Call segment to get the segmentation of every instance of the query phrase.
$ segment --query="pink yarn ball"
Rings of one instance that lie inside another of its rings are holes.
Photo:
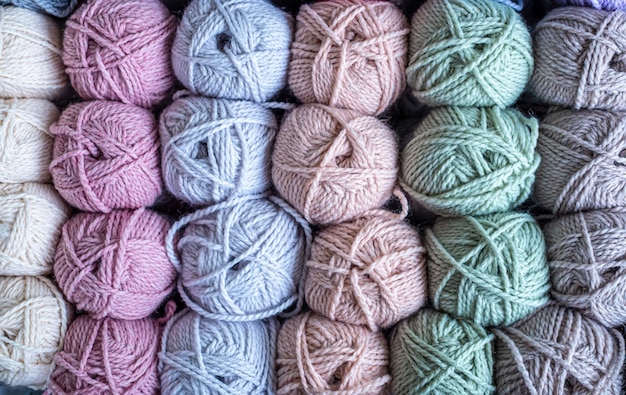
[[[159,156],[160,144],[157,121],[150,111],[137,106],[109,101],[91,101],[72,105],[63,112],[58,122],[52,125],[50,132],[56,137],[50,169],[56,189],[70,204],[84,211],[109,213],[114,209],[135,209],[151,205],[162,191],[162,181]]]
[[[165,246],[165,238],[170,226],[164,218],[153,212],[142,209],[136,211],[120,210],[107,214],[81,213],[72,218],[64,225],[55,258],[54,271],[58,283],[69,302],[75,304],[78,309],[88,312],[95,318],[109,317],[129,320],[142,318],[152,314],[175,287],[176,271],[168,258]]]
[[[79,95],[85,99],[106,99],[135,104],[144,107],[152,107],[161,103],[168,98],[175,81],[171,63],[171,49],[177,24],[176,19],[159,0],[88,0],[67,21],[63,42],[63,60],[72,85]]]

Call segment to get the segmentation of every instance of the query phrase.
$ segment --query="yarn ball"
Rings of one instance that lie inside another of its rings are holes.
[[[265,102],[283,89],[286,84],[293,30],[293,24],[291,16],[274,6],[267,0],[194,0],[187,6],[177,31],[172,51],[172,61],[175,74],[185,87],[194,93],[205,96],[261,102]]]
[[[456,319],[446,314],[428,308],[419,311],[416,315],[401,322],[394,331],[390,343],[392,386],[394,395],[441,394],[493,394],[495,389],[492,382],[493,368],[492,343],[493,337],[483,327],[462,319]]]
[[[289,69],[289,86],[297,98],[306,103],[319,103],[342,108],[352,109],[364,114],[380,114],[403,93],[406,85],[405,69],[407,60],[409,25],[403,13],[394,5],[383,1],[369,2],[362,0],[336,0],[303,5],[298,13],[295,38],[291,49],[292,57]]]
[[[63,349],[55,358],[56,367],[50,378],[47,395],[85,394],[89,395],[104,394],[126,394],[149,395],[158,394],[160,387],[157,370],[159,346],[162,329],[160,324],[155,320],[148,318],[137,320],[118,320],[110,318],[96,319],[83,315],[77,318],[71,325],[67,333]]]
[[[609,11],[616,10],[626,10],[626,0],[543,0],[550,6],[558,7],[565,6],[575,6],[590,7],[598,9],[609,10]]]
[[[305,293],[308,306],[313,310],[331,319],[351,324],[366,325],[374,331],[379,327],[389,327],[415,312],[425,303],[427,295],[425,250],[422,246],[418,231],[394,214],[387,213],[360,218],[344,223],[327,227],[316,236],[312,244],[311,257],[307,262]]]
[[[558,218],[548,223],[544,229],[547,247],[547,254],[552,286],[551,291],[552,298],[564,306],[578,309],[605,326],[613,327],[626,323],[626,246],[623,242],[626,237],[626,211],[613,209],[571,214]]]
[[[62,41],[60,25],[52,18],[43,14],[29,10],[12,6],[0,6],[0,69],[2,73],[0,77],[0,98],[18,98],[59,99],[68,92],[68,83],[61,57],[62,53]]]
[[[548,301],[549,277],[543,233],[533,217],[525,213],[508,212],[476,217],[439,218],[431,229],[426,230],[425,243],[428,255],[427,262],[428,266],[429,294],[434,308],[455,316],[466,318],[482,326],[494,326],[509,325],[528,315]]]
[[[162,192],[162,183],[159,151],[160,145],[157,121],[150,111],[133,105],[107,101],[80,102],[70,106],[62,114],[58,122],[51,127],[50,132],[56,137],[50,170],[56,187],[61,195],[72,205],[84,211],[108,213],[115,209],[134,209],[151,205]]]
[[[521,204],[530,196],[540,158],[535,151],[538,135],[538,121],[534,118],[527,118],[518,111],[511,109],[464,107],[442,107],[434,110],[418,126],[412,139],[402,152],[402,184],[405,190],[423,206],[437,214],[446,216],[463,215],[480,215],[508,211]]]
[[[66,71],[75,90],[84,99],[98,99],[113,100],[148,108],[161,104],[169,98],[175,81],[170,56],[177,23],[176,19],[160,0],[89,0],[77,9],[67,21],[63,39],[63,61],[66,67]]]
[[[177,198],[193,205],[210,205],[233,197],[261,193],[271,188],[271,152],[278,125],[272,111],[260,105],[246,101],[235,101],[191,96],[177,99],[161,114],[160,129],[163,155],[162,164],[165,185]]]
[[[195,394],[266,394],[275,393],[275,375],[274,370],[278,322],[272,319],[269,323],[262,321],[240,322],[216,321],[204,318],[192,311],[185,310],[173,318],[165,329],[162,341],[159,366],[162,395]]]
[[[591,109],[626,110],[626,49],[624,45],[626,33],[626,12],[620,11],[610,12],[584,7],[565,7],[555,9],[540,22],[534,30],[535,60],[536,67],[530,85],[530,90],[541,100],[550,104],[561,105],[577,109],[586,108]]]
[[[49,127],[59,118],[59,111],[56,106],[47,100],[37,99],[0,99],[0,183],[14,183],[35,182],[46,183],[51,181],[51,176],[48,168],[52,159],[53,147],[53,138],[49,133]]]
[[[77,4],[78,0],[0,0],[0,5],[12,5],[23,8],[46,13],[61,18],[65,18],[73,11]]]
[[[0,381],[11,386],[26,386],[36,389],[44,389],[52,371],[54,356],[60,350],[69,320],[69,308],[55,285],[46,278],[25,276],[10,277],[0,276]]]
[[[564,110],[550,113],[540,124],[537,150],[541,157],[541,163],[537,171],[534,192],[536,199],[541,206],[555,214],[564,214],[583,211],[626,206],[626,159],[623,153],[626,148],[626,113],[595,110]]]
[[[506,107],[515,103],[525,88],[531,76],[533,68],[532,40],[528,28],[520,15],[513,8],[491,0],[429,0],[418,9],[412,18],[407,76],[408,85],[413,89],[413,94],[421,101],[432,106],[448,105],[485,107],[490,106]]]
[[[107,214],[81,213],[75,216],[64,225],[55,258],[54,271],[57,282],[70,302],[76,305],[77,309],[88,312],[96,319],[107,317],[130,320],[143,318],[152,314],[175,287],[176,272],[169,260],[165,248],[165,238],[170,225],[164,218],[153,212],[141,209],[136,211],[120,210]]]
[[[32,276],[49,274],[52,270],[53,261],[62,226],[68,219],[70,214],[69,209],[53,187],[45,184],[26,183],[24,184],[0,184],[0,276],[14,276],[25,275]]]
[[[285,322],[279,332],[277,344],[277,365],[278,395],[320,394],[367,395],[377,395],[385,393],[390,377],[388,373],[389,356],[387,343],[382,333],[369,331],[366,327],[341,323],[310,312],[292,318]]]
[[[168,238],[168,249],[171,259],[179,267],[179,290],[186,304],[196,312],[208,318],[227,321],[249,321],[263,319],[284,311],[302,298],[300,287],[304,264],[310,245],[310,229],[305,220],[282,200],[272,196],[267,199],[251,197],[235,199],[197,211],[175,223]],[[174,241],[174,233],[183,230],[179,240]]]
[[[587,318],[577,311],[557,306],[547,306],[526,319],[517,323],[512,327],[493,331],[496,336],[495,347],[495,380],[498,393],[515,395],[530,394],[599,394],[616,395],[621,393],[622,379],[622,367],[624,360],[624,340],[618,330],[608,329],[591,319]]]
[[[388,200],[397,181],[398,163],[398,149],[395,133],[381,121],[374,117],[361,115],[353,111],[313,104],[297,107],[284,120],[277,136],[272,157],[273,164],[272,173],[274,185],[278,192],[312,224],[331,224],[345,222],[381,205]]]

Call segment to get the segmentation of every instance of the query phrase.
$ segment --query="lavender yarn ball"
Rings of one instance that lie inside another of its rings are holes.
[[[74,10],[79,0],[0,0],[0,5],[12,5],[23,8],[46,13],[61,18],[65,18]]]
[[[626,10],[626,0],[545,0],[545,3],[549,6],[553,7],[572,6],[577,6],[588,7],[597,9],[610,11],[615,10]]]

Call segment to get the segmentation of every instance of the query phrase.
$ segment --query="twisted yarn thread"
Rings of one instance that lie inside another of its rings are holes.
[[[546,225],[544,229],[547,246],[548,263],[550,268],[552,285],[551,294],[554,299],[564,306],[578,309],[607,327],[614,327],[626,322],[626,249],[623,241],[626,237],[626,211],[619,209],[612,209],[573,214],[556,219]]]
[[[160,144],[156,119],[150,111],[133,105],[107,101],[80,102],[70,106],[62,114],[58,122],[51,127],[50,132],[56,137],[50,170],[56,187],[61,195],[72,205],[84,211],[109,213],[114,209],[135,209],[151,205],[162,192],[162,183],[159,152]]]
[[[271,151],[278,126],[276,119],[271,110],[251,102],[188,96],[178,98],[162,113],[160,121],[160,131],[163,155],[162,164],[165,184],[175,197],[194,205],[208,205],[217,203],[233,197],[263,193],[271,188]]]
[[[526,117],[516,110],[511,109],[463,107],[442,107],[434,110],[418,126],[412,139],[402,152],[402,184],[405,190],[422,205],[436,214],[448,216],[461,215],[481,215],[510,210],[524,202],[530,195],[540,157],[535,151],[538,134],[538,123],[536,119]]]
[[[99,99],[112,100],[148,108],[158,105],[168,99],[175,81],[170,58],[171,50],[176,28],[176,19],[159,0],[89,0],[77,9],[67,21],[63,41],[63,61],[72,84],[77,93],[84,99]]]
[[[60,18],[65,18],[73,11],[77,4],[78,0],[0,0],[0,5],[11,5],[36,11],[44,12]]]
[[[583,108],[613,110],[626,110],[626,38],[626,12],[620,11],[611,12],[579,7],[565,7],[555,9],[543,19],[534,30],[535,60],[536,66],[530,85],[531,91],[540,99],[549,104],[556,104],[579,109]]]
[[[626,10],[626,0],[545,0],[548,4],[548,5],[560,7],[561,6],[568,6],[570,5],[575,6],[590,7],[609,11],[616,10]]]
[[[54,284],[44,277],[8,277],[0,276],[0,382],[13,386],[26,386],[37,389],[44,389],[52,370],[54,355],[60,350],[67,327],[69,318],[69,309],[62,296]]]
[[[290,54],[289,49],[292,41],[293,23],[291,17],[286,13],[275,7],[267,0],[194,0],[188,5],[178,28],[172,51],[172,61],[175,74],[185,87],[194,93],[205,96],[260,102],[265,102],[285,87]]]
[[[496,336],[495,369],[495,379],[498,393],[517,395],[528,394],[534,395],[547,394],[563,395],[570,394],[600,394],[615,395],[620,394],[622,383],[622,366],[624,359],[624,340],[619,332],[605,327],[573,310],[555,306],[547,306],[526,319],[509,328],[493,329]]]
[[[414,95],[421,101],[432,106],[448,105],[486,107],[491,106],[506,107],[512,105],[522,93],[531,76],[533,68],[532,40],[525,22],[512,8],[491,0],[429,0],[417,10],[412,19],[407,76],[408,84],[413,90]]]
[[[57,354],[55,361],[56,367],[50,378],[46,395],[63,395],[76,394],[95,395],[102,394],[151,395],[158,394],[160,388],[157,369],[159,345],[162,327],[156,320],[149,318],[137,320],[117,320],[112,318],[94,319],[84,315],[77,318],[71,325],[67,333],[63,350]]]
[[[466,318],[482,326],[494,326],[509,325],[528,315],[548,301],[549,277],[543,234],[533,217],[527,214],[510,212],[477,217],[439,218],[432,229],[426,231],[425,243],[427,251],[429,293],[434,308],[456,316]]]
[[[267,197],[250,196],[230,200],[198,211],[183,218],[174,224],[168,236],[167,243],[168,255],[179,271],[179,291],[187,306],[199,314],[210,319],[229,321],[251,321],[263,319],[280,313],[296,303],[299,309],[303,297],[301,287],[304,262],[308,255],[311,239],[311,230],[305,220],[292,208],[280,198],[273,196]],[[176,234],[184,229],[180,239],[175,241]]]
[[[0,6],[0,71],[0,98],[33,98],[54,100],[60,98],[67,92],[68,84],[61,57],[62,53],[62,42],[60,25],[53,18],[30,10],[11,6]]]
[[[289,114],[282,124],[274,145],[272,176],[276,190],[312,224],[334,224],[347,221],[380,206],[390,198],[397,179],[398,148],[394,132],[380,120],[351,111],[313,104],[298,107]]]
[[[319,103],[342,108],[352,109],[364,114],[380,114],[403,93],[406,84],[405,71],[407,59],[409,26],[405,16],[395,5],[382,1],[369,2],[362,0],[336,0],[303,5],[298,13],[295,38],[291,49],[292,57],[289,69],[289,86],[298,99],[306,103]]]
[[[275,372],[276,336],[279,323],[273,319],[267,321],[238,322],[218,321],[205,318],[190,310],[184,310],[170,321],[164,331],[159,359],[159,370],[161,385],[161,393],[165,395],[222,393],[227,394],[242,394],[261,395],[275,393]]]
[[[70,210],[52,186],[44,184],[24,183],[26,184],[0,184],[0,250],[0,276],[14,276],[25,275],[32,276],[49,274],[52,270],[54,255],[61,232],[61,228],[70,215]]]
[[[52,159],[53,139],[49,133],[49,127],[59,118],[59,112],[55,105],[46,100],[36,99],[10,99],[4,100],[0,99],[0,182],[7,183],[39,182],[43,183],[50,182],[51,178],[48,167]]]
[[[386,341],[382,333],[369,331],[366,327],[336,322],[310,312],[292,318],[284,323],[278,334],[277,353],[277,368],[278,386],[277,395],[319,394],[338,395],[377,395],[385,393],[390,377],[388,373],[388,349]]]
[[[401,322],[393,333],[390,345],[392,382],[393,394],[398,395],[441,394],[470,394],[477,395],[494,393],[495,388],[492,383],[493,367],[492,345],[493,335],[489,334],[483,327],[462,319],[457,320],[446,314],[428,308],[420,310],[416,315]]]
[[[536,174],[534,193],[537,200],[541,206],[555,214],[564,214],[583,211],[626,206],[626,159],[623,154],[626,147],[626,113],[595,110],[578,111],[562,110],[548,115],[540,124],[537,150],[542,159]]]
[[[75,216],[64,225],[60,242],[55,256],[54,271],[56,279],[68,300],[79,309],[87,312],[97,319],[108,317],[131,320],[149,316],[173,290],[175,286],[176,272],[167,256],[165,248],[165,238],[170,226],[164,218],[153,212],[141,209],[134,211],[120,210],[107,214],[82,213]]]

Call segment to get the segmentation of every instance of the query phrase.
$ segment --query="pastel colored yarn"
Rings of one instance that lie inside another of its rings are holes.
[[[67,327],[69,318],[69,310],[61,294],[52,282],[43,277],[8,277],[0,276],[0,382],[13,386],[26,386],[37,389],[43,389],[52,371],[54,355],[60,350]]]
[[[61,57],[62,51],[61,29],[57,22],[51,17],[26,9],[10,6],[0,6],[0,69],[2,73],[0,77],[0,98],[22,98],[59,99],[67,92],[68,84]]]
[[[336,0],[303,5],[298,13],[295,38],[291,49],[292,55],[289,72],[289,86],[298,99],[306,103],[318,103],[355,110],[364,114],[380,114],[403,93],[406,85],[405,70],[407,59],[409,26],[405,16],[395,5],[383,1],[369,2],[362,0]]]
[[[153,395],[159,393],[159,382],[157,368],[160,339],[162,328],[158,321],[148,318],[137,320],[119,320],[108,318],[97,320],[84,315],[77,318],[69,328],[63,349],[55,358],[56,367],[50,378],[46,395],[65,395],[81,393],[86,395],[121,394]]]
[[[168,99],[175,81],[170,58],[171,49],[176,27],[176,19],[159,0],[89,0],[77,9],[67,21],[63,41],[63,59],[73,87],[83,99],[98,99],[113,100],[148,108],[160,104]]]
[[[141,209],[134,211],[120,210],[107,214],[81,213],[75,216],[64,225],[54,264],[54,271],[57,282],[70,302],[76,305],[77,309],[90,313],[96,319],[108,317],[130,320],[143,318],[152,314],[175,287],[176,271],[168,259],[165,248],[165,238],[170,226],[164,218],[153,212]]]
[[[311,232],[307,223],[295,210],[278,197],[263,198],[251,196],[235,199],[197,211],[183,218],[174,224],[168,236],[167,245],[169,255],[179,272],[179,291],[186,304],[197,313],[211,319],[229,321],[252,321],[266,318],[280,313],[296,304],[298,308],[303,297],[300,290],[304,264],[309,251]],[[181,237],[175,241],[176,233],[182,231]]]
[[[334,224],[347,221],[382,205],[390,198],[397,179],[398,163],[398,151],[395,133],[380,120],[351,111],[314,104],[297,107],[291,112],[282,123],[274,145],[272,174],[274,185],[278,192],[312,224]]]
[[[392,382],[393,393],[397,395],[440,394],[492,394],[495,389],[492,383],[493,368],[492,343],[493,336],[480,326],[465,320],[458,320],[446,314],[430,309],[422,309],[414,316],[402,321],[393,332],[390,345]]]
[[[578,309],[607,327],[613,327],[626,323],[626,268],[625,261],[626,247],[623,242],[626,237],[626,211],[614,209],[571,214],[554,220],[546,225],[544,229],[547,246],[548,263],[550,268],[552,285],[551,294],[554,299],[564,306]]]
[[[290,16],[273,5],[267,0],[194,0],[188,5],[178,28],[172,52],[172,61],[175,74],[185,87],[194,93],[205,96],[261,102],[265,102],[284,88],[286,83],[292,37],[293,24]]]
[[[46,100],[36,99],[10,99],[4,100],[0,99],[0,182],[7,183],[39,182],[43,183],[50,182],[51,178],[48,167],[52,159],[53,139],[49,132],[49,127],[59,118],[59,111],[54,104]]]
[[[305,293],[308,306],[313,310],[331,319],[351,324],[366,325],[374,331],[379,327],[389,327],[418,310],[426,301],[427,295],[425,250],[422,246],[418,231],[403,220],[408,210],[408,203],[400,191],[398,194],[404,206],[403,212],[399,215],[384,211],[323,229],[314,239],[311,250],[311,256],[306,265],[307,269],[305,285]]]
[[[554,6],[570,6],[568,5],[577,6],[590,7],[598,9],[609,10],[626,10],[626,0],[545,0],[549,5]]]
[[[274,371],[278,322],[272,319],[268,322],[262,321],[240,322],[217,321],[204,318],[190,310],[185,310],[173,318],[165,329],[162,341],[159,366],[162,395],[195,394],[275,394],[275,375]]]
[[[511,210],[525,201],[530,195],[540,158],[535,151],[538,135],[538,121],[534,118],[528,118],[513,109],[462,107],[441,107],[430,113],[415,130],[414,136],[402,152],[402,184],[405,190],[422,205],[436,214],[448,216],[461,215],[481,215]]]
[[[277,395],[319,394],[338,395],[377,395],[385,393],[390,377],[388,373],[388,349],[386,341],[382,333],[369,331],[366,327],[340,323],[312,313],[306,313],[290,319],[284,323],[278,334],[277,351],[277,368],[278,386]]]
[[[161,115],[160,128],[163,155],[162,164],[165,184],[175,197],[193,205],[210,205],[238,196],[262,193],[271,188],[271,151],[278,126],[276,119],[271,110],[251,102],[189,96],[177,98]]]
[[[159,151],[160,147],[157,121],[150,111],[133,105],[107,101],[80,102],[70,106],[62,114],[58,122],[51,127],[50,132],[56,137],[50,170],[56,187],[61,195],[72,205],[84,211],[108,213],[115,209],[134,209],[151,205],[162,192],[162,183]]]
[[[63,225],[69,217],[70,213],[69,209],[53,187],[45,184],[26,183],[24,184],[0,184],[0,276],[14,276],[25,275],[32,276],[49,274],[52,270],[54,256]]]
[[[555,306],[550,306],[539,310],[533,315],[509,328],[495,329],[495,380],[498,393],[515,395],[530,394],[553,394],[557,395],[576,394],[599,394],[616,395],[621,393],[622,381],[621,371],[624,359],[624,340],[617,330],[607,329],[593,320],[585,317],[577,311]]]
[[[456,316],[466,318],[482,326],[505,326],[525,317],[548,301],[549,277],[543,234],[533,217],[527,214],[510,212],[477,217],[439,218],[431,229],[426,230],[425,244],[427,251],[429,294],[434,308]]]
[[[611,12],[579,7],[556,8],[538,24],[534,31],[535,59],[536,66],[530,85],[531,91],[540,99],[547,103],[561,105],[577,109],[586,108],[591,109],[626,110],[626,58],[625,54],[626,12],[620,11]]]
[[[73,11],[77,4],[78,0],[0,0],[0,5],[11,5],[36,11],[44,12],[60,18],[65,18]]]
[[[583,211],[626,206],[626,160],[622,153],[626,147],[626,113],[595,110],[578,111],[562,110],[548,115],[540,124],[537,150],[542,159],[536,174],[534,193],[539,204],[554,214],[564,214]]]
[[[512,8],[491,0],[429,0],[417,10],[413,17],[407,73],[408,84],[413,90],[414,95],[421,101],[432,106],[450,105],[486,107],[490,106],[507,107],[516,102],[530,79],[533,68],[532,40],[528,29],[520,15]]]

